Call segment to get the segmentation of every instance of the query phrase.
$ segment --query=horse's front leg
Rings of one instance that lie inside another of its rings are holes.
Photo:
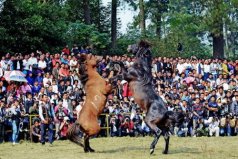
[[[163,154],[168,154],[169,144],[170,136],[168,132],[164,132],[166,133],[162,136],[164,136],[165,144],[165,148],[163,152]]]

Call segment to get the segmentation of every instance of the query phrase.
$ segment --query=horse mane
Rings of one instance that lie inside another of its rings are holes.
[[[79,58],[79,65],[80,63],[79,71],[80,77],[79,78],[81,82],[83,85],[84,86],[88,80],[88,75],[86,66],[86,62],[87,58],[86,55],[81,55]]]
[[[151,69],[146,66],[144,65],[146,65],[143,60],[139,59],[137,59],[139,60],[135,63],[134,68],[137,71],[140,78],[139,78],[143,85],[147,85],[152,83],[153,78],[152,77]]]
[[[153,78],[152,77],[151,67],[152,63],[152,54],[150,48],[151,44],[148,41],[142,40],[138,43],[138,50],[136,54],[137,62],[140,66],[141,65],[140,71],[142,72],[141,75],[143,81],[143,85],[145,85],[151,83]]]
[[[151,45],[148,41],[144,40],[141,40],[138,45],[140,47],[149,49],[147,48],[151,47]]]

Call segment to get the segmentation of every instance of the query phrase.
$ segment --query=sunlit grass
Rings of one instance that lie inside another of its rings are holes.
[[[91,146],[97,151],[94,153],[89,153],[85,154],[82,148],[68,141],[55,141],[53,147],[51,147],[47,144],[43,146],[41,144],[37,144],[26,142],[13,146],[9,143],[0,144],[0,159],[159,159],[204,159],[238,159],[238,137],[221,137],[217,138],[213,137],[189,138],[179,138],[173,137],[171,138],[169,154],[163,156],[162,151],[164,147],[164,141],[162,137],[157,145],[156,149],[153,155],[149,155],[149,146],[153,139],[152,137],[142,137],[136,138],[124,137],[122,138],[101,138],[91,139]]]

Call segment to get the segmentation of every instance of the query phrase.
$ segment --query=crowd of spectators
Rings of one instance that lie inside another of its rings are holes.
[[[78,69],[79,68],[78,57],[83,53],[91,53],[90,48],[84,48],[80,49],[76,46],[71,50],[66,46],[61,53],[50,54],[39,51],[29,54],[23,55],[19,53],[13,55],[7,54],[2,56],[0,63],[0,143],[6,141],[10,141],[14,144],[29,134],[34,142],[38,142],[45,143],[45,135],[51,144],[54,139],[66,139],[66,133],[70,124],[77,120],[85,98],[84,90],[79,78]],[[193,57],[187,59],[179,58],[155,57],[152,64],[153,84],[155,89],[158,94],[164,101],[168,110],[175,111],[182,111],[186,114],[186,118],[182,126],[173,128],[175,136],[189,136],[193,137],[202,136],[232,136],[237,135],[238,131],[238,97],[238,60],[234,61],[229,61],[225,59],[200,59]],[[110,136],[128,136],[146,135],[151,134],[150,130],[144,121],[144,113],[134,101],[126,80],[118,81],[118,87],[108,97],[108,101],[103,113],[109,114]],[[133,63],[135,59],[127,55],[119,56],[111,56],[107,55],[99,63],[97,69],[103,78],[107,78],[110,73],[110,61],[122,61],[126,67],[130,67]],[[24,73],[28,82],[24,82],[6,81],[4,77],[5,71],[12,71],[18,70]],[[103,127],[107,126],[106,116],[101,116],[98,123]],[[31,123],[29,115],[35,115]],[[46,128],[48,128],[48,135],[46,135]],[[99,135],[106,135],[103,131]]]

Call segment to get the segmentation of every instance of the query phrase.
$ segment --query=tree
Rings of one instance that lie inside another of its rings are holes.
[[[167,12],[168,10],[168,8],[169,0],[150,0],[145,4],[147,9],[148,9],[148,18],[151,19],[152,25],[151,23],[151,27],[155,29],[155,32],[158,38],[161,38],[162,36],[162,31],[161,33],[162,27],[162,20],[163,14]]]
[[[146,35],[146,31],[145,16],[145,11],[144,4],[144,0],[139,0],[139,24],[141,31],[142,38],[143,37],[147,36]]]
[[[95,26],[96,25],[87,25],[78,21],[74,22],[76,23],[72,23],[68,26],[68,30],[66,33],[65,37],[67,37],[66,40],[69,45],[78,44],[80,41],[81,45],[87,45],[89,44],[98,52],[103,50],[106,49],[109,43],[108,36],[106,33],[100,33]]]
[[[90,11],[89,0],[83,0],[83,4],[84,14],[84,18],[85,24],[90,25],[91,23]]]
[[[112,0],[111,5],[111,45],[113,50],[117,49],[116,48],[117,31],[117,2],[118,4],[117,0]]]
[[[0,50],[6,52],[6,51],[17,52],[21,52],[26,53],[30,51],[34,51],[40,49],[47,51],[52,51],[63,45],[64,41],[62,36],[66,30],[67,23],[66,16],[67,18],[67,13],[64,6],[57,5],[52,2],[43,2],[24,0],[19,1],[17,0],[8,0],[4,2],[4,7],[0,15],[0,29],[3,35],[0,38]]]

